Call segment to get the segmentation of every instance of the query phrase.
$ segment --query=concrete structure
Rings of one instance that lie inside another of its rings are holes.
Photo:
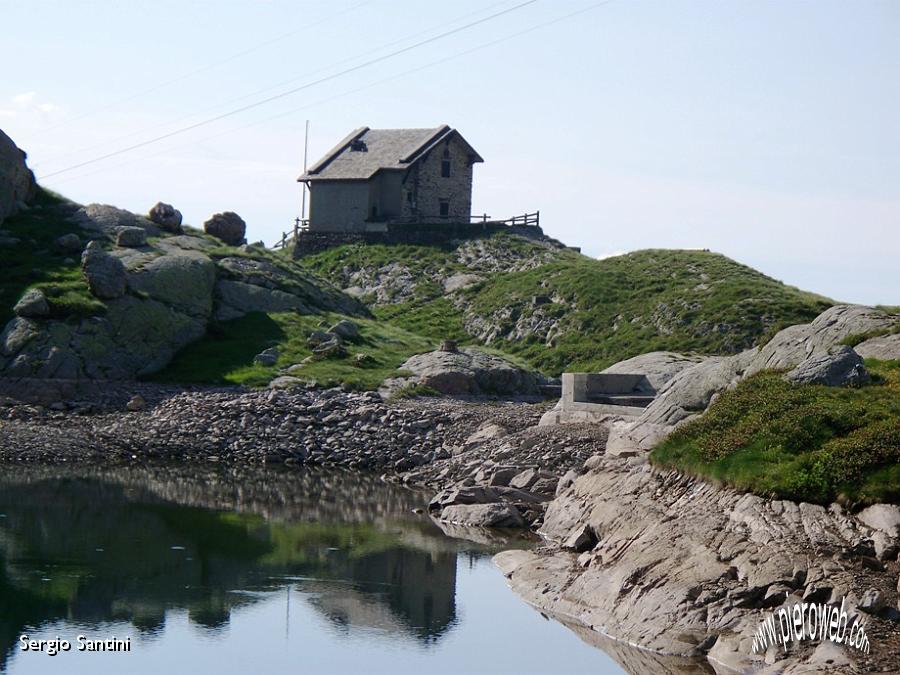
[[[446,125],[432,129],[372,129],[365,127],[355,130],[297,179],[310,187],[309,233],[347,233],[386,232],[390,224],[404,223],[413,224],[470,223],[473,165],[484,160],[456,130]]]
[[[657,392],[645,374],[573,373],[563,373],[562,378],[562,396],[558,404],[541,418],[540,426],[578,422],[598,422],[610,417],[635,417],[641,414],[646,406],[652,402]]]

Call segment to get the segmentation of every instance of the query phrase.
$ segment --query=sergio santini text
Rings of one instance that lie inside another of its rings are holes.
[[[107,639],[93,640],[83,635],[77,635],[75,645],[76,650],[82,652],[130,652],[132,648],[131,637],[127,637],[120,639],[115,636]],[[43,652],[50,656],[54,656],[61,652],[70,652],[73,646],[69,640],[62,639],[57,636],[53,639],[47,639],[29,640],[28,634],[22,634],[19,639],[20,649],[24,652]]]

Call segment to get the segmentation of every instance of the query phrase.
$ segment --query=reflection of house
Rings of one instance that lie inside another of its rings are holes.
[[[355,130],[297,179],[308,184],[310,192],[309,231],[314,232],[385,232],[387,222],[424,223],[469,223],[471,211],[473,164],[484,161],[457,130],[445,125],[430,129],[372,129],[365,127]]]

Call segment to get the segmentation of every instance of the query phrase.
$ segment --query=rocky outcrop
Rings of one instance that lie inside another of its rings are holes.
[[[818,372],[833,359],[829,353],[841,347],[840,342],[846,338],[875,330],[890,328],[898,321],[897,317],[869,307],[842,305],[828,309],[810,323],[787,328],[779,332],[762,348],[749,350],[730,357],[712,357],[679,372],[662,387],[657,397],[637,420],[611,425],[609,444],[611,452],[630,454],[648,451],[679,424],[704,411],[718,393],[734,386],[744,378],[766,369],[792,370],[804,364],[798,372]],[[856,354],[840,349],[844,362],[858,364]],[[846,376],[851,379],[865,377],[853,364]]]
[[[177,351],[189,343],[203,337],[213,316],[223,321],[251,311],[296,311],[306,313],[333,311],[354,315],[368,314],[361,305],[287,260],[280,262],[250,248],[238,256],[215,259],[210,255],[219,246],[208,238],[186,234],[169,236],[150,220],[115,207],[95,204],[79,208],[72,218],[74,226],[81,228],[81,234],[70,233],[57,245],[66,250],[80,245],[82,238],[89,240],[82,254],[82,274],[98,308],[92,316],[57,316],[43,291],[28,290],[15,306],[16,316],[0,334],[0,373],[11,378],[37,378],[122,380],[148,375],[166,366]]]
[[[109,205],[93,203],[78,209],[71,218],[72,222],[78,226],[88,234],[90,238],[98,238],[115,239],[119,227],[132,227],[144,229],[148,236],[159,236],[161,231],[155,224],[143,217],[125,210]]]
[[[828,353],[811,356],[785,375],[785,379],[796,384],[819,384],[838,387],[845,386],[859,386],[868,383],[871,379],[866,369],[861,356],[848,346],[842,345],[834,348]]]
[[[217,260],[218,278],[215,289],[216,303],[216,318],[222,321],[237,318],[249,312],[274,312],[295,311],[306,314],[321,311],[334,311],[355,316],[368,316],[368,312],[362,304],[315,277],[291,261],[278,262],[273,260],[240,256],[229,256]]]
[[[654,389],[658,391],[681,371],[705,360],[701,355],[687,355],[671,352],[660,351],[643,354],[617,363],[600,372],[607,374],[637,374],[644,375]]]
[[[856,518],[836,504],[829,507],[770,500],[721,488],[674,473],[658,473],[639,458],[631,462],[603,455],[548,507],[541,533],[561,547],[567,542],[583,541],[579,552],[559,550],[551,554],[517,551],[500,554],[495,559],[519,594],[546,612],[576,621],[586,628],[662,654],[689,656],[708,653],[710,661],[747,673],[774,662],[783,667],[810,655],[794,649],[786,655],[780,648],[753,655],[752,639],[766,611],[801,601],[842,603],[852,615],[871,587],[890,602],[896,601],[896,563],[876,561],[870,540],[880,532],[890,533],[898,516],[893,512]]]
[[[37,193],[37,185],[33,174],[26,164],[26,153],[18,148],[8,136],[0,129],[0,223],[8,216],[13,215],[33,201]]]
[[[536,396],[540,394],[538,386],[541,376],[515,366],[501,357],[470,348],[454,352],[435,351],[413,356],[400,366],[400,370],[411,371],[412,377],[395,379],[385,384],[389,390],[412,385],[425,386],[444,394],[456,396],[504,395],[513,396]]]
[[[205,232],[219,239],[228,245],[237,246],[245,243],[246,228],[246,224],[242,218],[235,213],[230,211],[215,214],[203,223]]]
[[[900,333],[892,334],[871,338],[861,343],[854,348],[856,352],[865,359],[894,360],[900,360]]]

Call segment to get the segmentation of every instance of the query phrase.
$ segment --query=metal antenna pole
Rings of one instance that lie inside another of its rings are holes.
[[[303,164],[303,173],[306,174],[307,169],[308,151],[309,120],[306,119],[305,128]],[[304,181],[302,191],[301,221],[306,220],[306,208],[308,184]]]

